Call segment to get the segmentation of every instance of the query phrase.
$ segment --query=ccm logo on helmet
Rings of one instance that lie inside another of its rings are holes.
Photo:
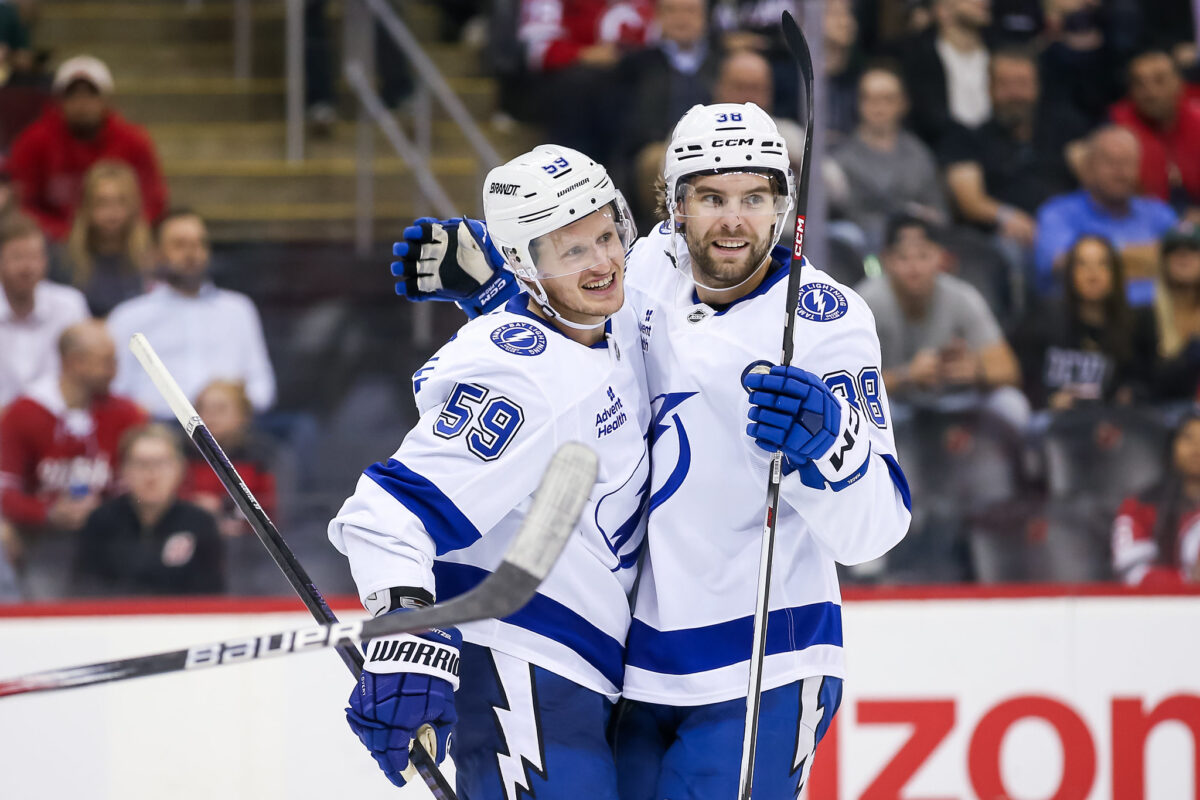
[[[519,185],[516,184],[492,182],[489,188],[489,193],[501,195],[516,195]]]
[[[754,142],[754,138],[730,138],[723,140],[714,140],[710,146],[715,147],[723,147],[747,145],[753,146]]]

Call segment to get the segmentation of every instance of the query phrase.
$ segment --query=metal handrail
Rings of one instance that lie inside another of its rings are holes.
[[[408,27],[388,0],[346,0],[344,11],[343,75],[358,99],[359,129],[357,136],[358,185],[357,198],[356,249],[364,255],[371,247],[373,222],[373,192],[371,170],[374,157],[374,144],[371,132],[364,127],[368,120],[379,128],[398,155],[407,163],[416,180],[419,195],[442,216],[454,216],[453,203],[429,167],[432,147],[432,105],[435,100],[458,127],[480,162],[480,175],[503,162],[500,155]],[[411,140],[386,110],[370,79],[374,69],[374,30],[376,25],[384,30],[410,64],[416,86],[413,104],[415,135]],[[302,55],[304,31],[303,0],[285,0],[287,40],[287,91],[286,116],[287,156],[290,161],[302,160],[304,148],[303,96],[305,79]]]
[[[428,89],[462,131],[487,170],[499,165],[502,160],[462,102],[450,87],[434,63],[424,51],[415,37],[386,0],[360,0],[378,20],[409,60],[419,79]]]

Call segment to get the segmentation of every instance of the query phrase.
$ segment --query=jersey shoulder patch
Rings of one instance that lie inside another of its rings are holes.
[[[841,290],[829,283],[816,281],[801,285],[796,314],[801,318],[813,322],[830,322],[841,318],[849,311],[849,305],[846,296]]]
[[[545,352],[548,342],[546,335],[538,326],[532,323],[523,321],[501,323],[490,332],[489,339],[494,345],[505,352],[515,355],[532,357],[540,355]]]

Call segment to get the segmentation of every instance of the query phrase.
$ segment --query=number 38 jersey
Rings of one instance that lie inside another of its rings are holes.
[[[653,469],[647,544],[627,647],[625,697],[680,707],[727,701],[746,694],[770,456],[747,435],[748,396],[741,384],[743,374],[758,362],[779,363],[790,252],[777,246],[768,275],[757,289],[722,309],[700,302],[689,274],[675,265],[670,233],[661,228],[636,244],[627,259],[627,296],[639,319],[653,414],[650,433]],[[843,676],[841,610],[835,563],[853,564],[879,557],[903,537],[909,523],[908,488],[896,459],[873,316],[854,292],[805,262],[795,331],[793,364],[819,376],[868,419],[871,449],[866,469],[847,478],[844,485],[830,486],[810,464],[783,477],[774,553],[763,689],[770,689],[813,675]]]
[[[649,420],[642,354],[633,313],[625,307],[607,323],[607,338],[589,348],[570,339],[528,310],[528,295],[520,295],[502,309],[469,322],[414,375],[414,391],[421,418],[389,461],[369,466],[329,528],[330,540],[347,556],[361,597],[393,587],[422,587],[442,601],[472,588],[495,569],[527,512],[534,491],[555,450],[566,441],[584,442],[599,455],[599,475],[576,530],[555,566],[529,605],[509,618],[465,624],[461,628],[465,640],[511,654],[613,698],[621,690],[625,641],[631,616],[628,599],[644,534],[649,485],[649,465],[645,433]]]

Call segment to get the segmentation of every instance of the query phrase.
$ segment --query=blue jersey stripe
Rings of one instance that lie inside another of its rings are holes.
[[[629,666],[664,674],[689,675],[716,669],[745,661],[751,656],[753,633],[753,615],[704,627],[665,631],[659,631],[637,619],[633,621],[629,634],[626,658]],[[842,646],[842,632],[840,606],[829,601],[769,612],[765,654],[770,655],[802,650],[815,645]]]
[[[439,488],[426,478],[413,471],[395,459],[389,459],[386,464],[378,463],[371,465],[364,473],[417,517],[434,542],[437,555],[464,548],[478,540],[481,534],[471,522]]]
[[[616,687],[622,687],[624,650],[622,643],[593,625],[581,615],[564,605],[539,593],[523,608],[503,621],[540,635],[564,645],[579,655]],[[475,586],[490,574],[487,570],[469,565],[447,562],[435,562],[434,569],[438,600],[443,601],[466,592]]]
[[[911,491],[906,478],[895,456],[888,454],[883,454],[882,457],[887,465],[891,479],[899,492],[905,507],[911,514],[912,507],[911,500]]]

